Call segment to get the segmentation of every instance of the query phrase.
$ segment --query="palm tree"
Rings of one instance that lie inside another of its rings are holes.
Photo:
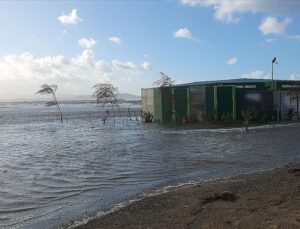
[[[117,98],[117,96],[119,93],[118,88],[113,86],[112,84],[106,83],[99,83],[93,86],[94,90],[93,97],[96,97],[96,102],[99,103],[103,104],[104,107],[107,104],[111,104],[113,111],[114,121],[115,123],[115,114],[114,109],[115,111],[115,106],[117,106],[120,115],[120,110]]]
[[[159,93],[163,94],[163,93],[167,92],[170,87],[172,87],[175,81],[171,79],[168,75],[162,72],[159,72],[160,76],[161,76],[159,80],[155,81],[153,84],[154,87],[158,87],[159,89]],[[168,112],[172,118],[172,120],[176,120],[176,112],[174,104],[175,104],[174,97],[173,93],[169,96],[166,97],[169,98],[170,101],[169,102],[171,105],[171,111]]]
[[[169,76],[162,72],[159,72],[159,73],[161,77],[161,78],[153,83],[153,86],[155,86],[159,87],[162,92],[165,88],[170,87],[173,85],[175,81],[170,78]]]
[[[60,119],[62,123],[63,121],[63,116],[59,105],[57,101],[55,93],[58,87],[58,86],[53,84],[53,85],[44,84],[40,87],[42,88],[35,94],[39,94],[43,95],[50,94],[53,96],[53,100],[55,101],[48,102],[47,105],[52,106],[52,105],[56,105],[57,108],[59,112],[60,116]]]

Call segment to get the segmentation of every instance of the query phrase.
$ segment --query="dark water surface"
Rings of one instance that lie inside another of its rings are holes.
[[[55,228],[86,215],[92,215],[101,210],[108,209],[113,205],[153,189],[189,181],[199,181],[281,166],[288,163],[299,161],[300,157],[300,125],[296,124],[287,126],[272,126],[252,128],[247,133],[242,129],[187,130],[164,127],[152,124],[142,124],[143,135],[134,117],[131,122],[128,117],[117,118],[115,126],[111,117],[104,126],[100,118],[105,114],[104,109],[93,104],[63,104],[62,109],[67,119],[63,124],[56,120],[55,107],[46,107],[42,104],[0,104],[0,228]],[[134,107],[137,114],[140,107]],[[125,105],[123,115],[127,114]]]

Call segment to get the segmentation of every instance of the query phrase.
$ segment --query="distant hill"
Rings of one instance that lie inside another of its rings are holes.
[[[59,101],[93,101],[96,99],[89,95],[74,95],[62,94],[58,94],[57,97]],[[48,101],[51,96],[45,97],[46,96],[35,95],[34,97],[32,96],[23,96],[17,99],[1,99],[0,97],[0,102],[23,102],[29,101],[27,102],[34,101]],[[141,97],[136,95],[128,94],[130,93],[121,93],[116,97],[120,100],[131,101],[136,101],[141,100]]]
[[[134,95],[127,93],[120,93],[117,98],[120,99],[128,101],[131,100],[141,100],[141,96]]]
[[[59,99],[66,100],[80,100],[84,101],[95,100],[91,95],[78,95],[74,96],[68,95],[61,95],[60,94]],[[134,95],[127,93],[120,93],[117,97],[117,99],[129,101],[136,100],[141,100],[141,97],[136,95]]]

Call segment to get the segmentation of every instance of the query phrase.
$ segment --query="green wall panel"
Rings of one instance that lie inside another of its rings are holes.
[[[189,114],[190,118],[195,119],[196,119],[201,115],[199,114],[204,114],[206,113],[205,108],[206,107],[205,104],[206,103],[205,98],[205,86],[191,86],[189,89],[189,99],[188,97],[189,102],[189,106],[190,112]]]
[[[161,92],[162,96],[161,100],[162,108],[162,121],[168,123],[172,121],[172,88],[164,88]]]
[[[209,117],[214,115],[214,87],[206,87],[205,90],[205,97],[206,107],[205,105],[206,111],[206,116]]]
[[[162,105],[161,100],[162,102],[162,97],[161,90],[159,88],[155,88],[152,90],[154,90],[153,94],[154,100],[154,120],[157,121],[162,121]]]
[[[233,107],[233,103],[232,96],[233,98],[232,87],[230,86],[224,87],[218,87],[217,90],[218,109],[218,119],[219,119],[224,115],[228,114],[229,112],[232,116]]]
[[[187,88],[185,87],[181,87],[183,88],[174,88],[174,108],[176,115],[176,119],[178,119],[182,120],[183,118],[187,118],[187,98]]]

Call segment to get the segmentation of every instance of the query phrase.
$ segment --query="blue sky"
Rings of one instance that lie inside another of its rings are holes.
[[[178,83],[206,80],[246,77],[257,78],[270,78],[271,60],[276,55],[279,63],[275,68],[275,78],[286,79],[300,79],[300,26],[299,19],[300,1],[255,0],[175,0],[173,1],[73,1],[0,1],[0,8],[0,98],[17,97],[31,95],[42,83],[58,84],[59,88],[58,93],[71,94],[92,94],[91,86],[99,82],[110,82],[119,87],[120,91],[139,94],[141,87],[150,87],[152,82],[158,79],[160,70],[169,75]]]

